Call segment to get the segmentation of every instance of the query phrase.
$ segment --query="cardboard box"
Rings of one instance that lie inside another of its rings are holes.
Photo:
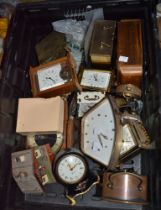
[[[16,132],[22,134],[22,135],[35,134],[46,134],[59,133],[63,133],[64,121],[64,100],[60,97],[57,97],[53,98],[46,99],[40,98],[23,98],[19,99],[18,110],[17,121],[17,125]]]

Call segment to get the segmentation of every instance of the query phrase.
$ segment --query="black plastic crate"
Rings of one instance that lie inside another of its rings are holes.
[[[6,152],[0,152],[0,155],[7,155],[7,162],[3,169],[6,172],[0,174],[2,176],[3,188],[0,186],[3,190],[3,196],[0,198],[1,208],[13,210],[28,209],[36,210],[40,209],[44,210],[49,209],[99,209],[113,209],[117,210],[134,209],[138,210],[143,209],[157,210],[161,209],[161,165],[160,167],[161,157],[160,153],[161,145],[160,137],[161,133],[161,55],[156,36],[157,31],[156,27],[155,12],[155,6],[157,1],[148,0],[138,1],[132,0],[88,1],[65,1],[53,1],[31,4],[18,5],[11,22],[7,38],[4,57],[2,65],[2,77],[0,81],[0,132],[2,135],[1,140],[5,146],[11,148]],[[95,188],[85,196],[77,199],[78,202],[76,207],[70,207],[68,202],[63,195],[64,189],[59,186],[55,187],[51,186],[47,193],[42,196],[37,196],[29,195],[24,197],[20,192],[11,175],[10,161],[9,159],[10,153],[23,147],[23,137],[15,134],[17,107],[18,97],[31,97],[31,90],[28,72],[30,66],[34,66],[39,65],[34,46],[46,35],[52,31],[52,27],[51,22],[56,20],[63,19],[65,14],[69,11],[77,11],[80,9],[86,9],[87,5],[91,5],[93,9],[103,7],[105,19],[122,19],[139,18],[143,20],[144,68],[144,75],[142,85],[144,104],[144,109],[142,116],[146,127],[150,133],[154,146],[150,151],[146,151],[134,159],[134,165],[140,169],[143,174],[148,174],[149,184],[149,205],[145,206],[137,205],[117,204],[98,199]]]

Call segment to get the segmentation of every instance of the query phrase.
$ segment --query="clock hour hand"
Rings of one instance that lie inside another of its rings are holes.
[[[105,139],[108,140],[108,137],[102,133],[99,134]]]
[[[67,166],[68,166],[71,171],[72,169],[72,168],[70,164],[68,162]]]
[[[94,74],[94,78],[96,82],[98,79],[97,80],[97,75]]]
[[[71,170],[72,170],[78,165],[80,164],[78,163],[76,163],[72,168],[71,166]]]
[[[54,80],[50,77],[46,77],[46,79],[48,79],[54,82],[55,84],[55,80]]]
[[[94,141],[93,141],[91,149],[93,150],[94,148]]]

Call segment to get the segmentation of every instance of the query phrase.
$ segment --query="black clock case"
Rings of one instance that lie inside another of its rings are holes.
[[[81,0],[56,0],[54,1],[47,1],[39,3],[21,4],[17,6],[15,13],[11,21],[6,41],[4,56],[1,69],[0,86],[0,209],[13,210],[50,210],[63,209],[61,210],[72,209],[92,209],[90,210],[102,209],[111,210],[109,209],[122,210],[129,209],[142,210],[140,209],[155,210],[161,210],[161,139],[161,70],[161,53],[159,47],[155,14],[155,7],[158,1],[148,0],[93,0],[89,1]],[[94,8],[103,7],[105,19],[118,19],[140,18],[144,20],[143,34],[144,56],[144,69],[142,87],[144,104],[144,108],[142,116],[144,120],[145,125],[148,130],[153,141],[152,147],[150,150],[143,152],[128,163],[137,171],[148,175],[149,189],[148,193],[149,197],[149,204],[145,206],[114,203],[103,200],[98,197],[99,191],[94,188],[84,196],[78,198],[77,206],[71,207],[68,201],[63,197],[64,189],[60,185],[52,186],[48,186],[47,193],[40,196],[32,196],[34,195],[23,196],[12,177],[11,170],[11,162],[10,157],[11,152],[17,151],[24,148],[24,137],[15,134],[16,123],[17,107],[18,97],[31,97],[31,90],[28,72],[30,65],[37,66],[38,62],[34,46],[52,30],[51,22],[56,20],[63,19],[66,13],[71,14],[84,9],[90,4]]]

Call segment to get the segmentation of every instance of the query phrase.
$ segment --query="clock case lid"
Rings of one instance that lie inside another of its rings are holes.
[[[112,153],[109,164],[108,165],[104,165],[110,170],[115,170],[119,165],[120,159],[119,161],[120,155],[120,154],[122,143],[122,131],[121,116],[118,108],[115,102],[115,98],[110,95],[106,95],[108,96],[102,100],[102,101],[97,104],[90,110],[86,113],[82,119],[82,126],[84,122],[87,115],[101,103],[103,103],[104,100],[109,100],[110,103],[112,108],[114,117],[115,125],[115,141],[113,146]],[[83,132],[81,129],[81,148],[83,152],[83,141],[82,143],[83,136]]]
[[[81,91],[82,89],[78,81],[75,69],[76,69],[76,63],[73,58],[71,54],[68,51],[67,56],[66,56],[62,58],[49,62],[45,64],[42,64],[38,66],[34,67],[30,67],[29,73],[30,77],[31,85],[32,89],[32,93],[34,97],[52,97],[64,94],[66,94],[73,91],[77,89]],[[42,91],[39,90],[38,86],[37,77],[37,73],[39,70],[47,68],[53,66],[57,64],[63,64],[61,63],[66,63],[66,65],[68,65],[71,72],[71,80],[70,80],[64,84],[58,86]]]

